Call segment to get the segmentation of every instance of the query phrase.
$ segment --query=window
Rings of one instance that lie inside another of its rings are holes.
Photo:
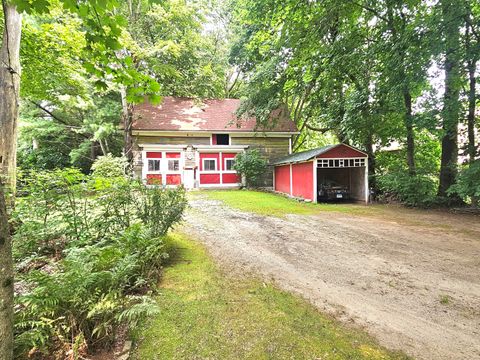
[[[233,158],[227,158],[229,159],[225,159],[225,170],[228,171],[234,171],[234,169],[235,159]]]
[[[203,170],[206,171],[216,171],[216,159],[203,159]]]
[[[219,145],[230,145],[230,141],[229,134],[214,134],[212,135],[216,137],[216,144]]]
[[[169,159],[168,162],[168,171],[179,171],[180,169],[179,164],[179,160],[177,159]]]
[[[148,162],[148,171],[160,171],[160,160],[153,160],[149,159]]]
[[[318,159],[317,163],[317,167],[322,168],[332,168],[353,167],[364,167],[365,165],[365,161],[364,157],[359,159]]]

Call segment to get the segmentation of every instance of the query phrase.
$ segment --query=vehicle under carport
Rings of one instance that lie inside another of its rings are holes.
[[[275,162],[274,185],[274,190],[291,196],[317,202],[329,200],[347,200],[360,201],[368,203],[369,196],[368,173],[368,156],[360,150],[345,144],[336,144],[292,154]]]

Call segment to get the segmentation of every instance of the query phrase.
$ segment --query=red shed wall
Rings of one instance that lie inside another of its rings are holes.
[[[281,192],[285,193],[290,194],[290,165],[282,165],[284,166],[279,166],[275,167],[275,190]]]
[[[292,164],[292,188],[293,196],[300,197],[307,199],[314,200],[313,180],[314,182],[313,167],[313,162],[309,161],[304,163]]]
[[[358,157],[362,158],[367,156],[365,154],[361,152],[343,144],[340,144],[332,149],[318,156],[318,158],[341,158]]]

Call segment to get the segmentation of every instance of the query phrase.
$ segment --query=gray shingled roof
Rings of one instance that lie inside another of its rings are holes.
[[[279,165],[284,164],[295,163],[305,161],[307,161],[328,151],[339,145],[340,144],[334,145],[329,145],[297,153],[292,154],[278,160],[272,163],[274,165]]]

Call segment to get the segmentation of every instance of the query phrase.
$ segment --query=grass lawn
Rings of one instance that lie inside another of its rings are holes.
[[[133,358],[138,360],[159,359],[406,359],[404,355],[385,350],[363,332],[347,328],[317,311],[304,300],[255,279],[241,279],[226,274],[217,267],[201,245],[182,234],[176,233],[169,237],[169,247],[174,250],[170,265],[166,266],[157,300],[162,312],[156,317],[151,319],[134,334],[137,346]]]
[[[339,203],[321,204],[299,202],[295,200],[276,194],[258,191],[244,190],[206,190],[197,193],[193,196],[205,195],[209,198],[222,201],[231,207],[244,211],[252,212],[263,215],[283,216],[287,214],[312,215],[324,211],[338,212],[362,215],[377,213],[378,209],[375,207],[352,203],[343,204]]]

